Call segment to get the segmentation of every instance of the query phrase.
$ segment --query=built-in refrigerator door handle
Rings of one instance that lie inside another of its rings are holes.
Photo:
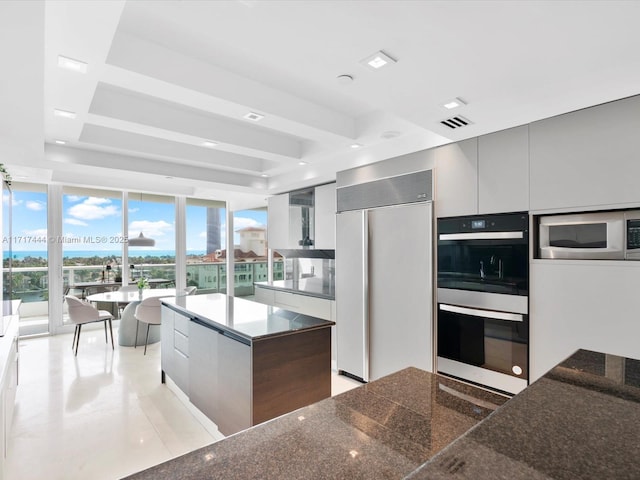
[[[369,382],[370,364],[369,358],[370,348],[370,343],[369,300],[369,237],[368,210],[362,210],[362,257],[362,265],[363,311],[362,319],[363,323],[363,381]]]

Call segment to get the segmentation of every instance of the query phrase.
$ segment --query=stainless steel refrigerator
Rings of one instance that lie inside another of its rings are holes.
[[[374,380],[408,366],[413,366],[429,371],[433,371],[432,306],[432,202],[423,202],[342,211],[336,215],[336,291],[337,365],[339,371],[366,381]]]

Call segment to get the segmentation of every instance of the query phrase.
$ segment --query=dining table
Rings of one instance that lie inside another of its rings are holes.
[[[81,298],[86,298],[88,292],[90,295],[93,290],[97,291],[94,293],[102,293],[108,291],[115,291],[122,286],[122,281],[104,281],[96,280],[98,281],[78,282],[71,285],[66,285],[64,290],[64,295],[71,294],[78,295],[74,292],[79,292]],[[150,278],[146,280],[152,289],[153,288],[173,284],[174,280],[163,278]],[[130,282],[135,282],[135,280],[131,280]]]
[[[125,305],[121,315],[118,331],[118,342],[120,346],[145,345],[146,328],[139,328],[136,342],[136,332],[137,320],[135,316],[135,310],[137,306],[142,300],[152,297],[176,297],[176,288],[157,288],[155,289],[143,289],[140,291],[112,291],[99,293],[87,296],[86,300],[90,302],[111,303],[119,305]],[[149,333],[148,345],[160,341],[160,328],[153,328]]]

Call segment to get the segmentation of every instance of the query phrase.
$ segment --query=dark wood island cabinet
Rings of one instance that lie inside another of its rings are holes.
[[[163,299],[162,326],[162,376],[168,375],[196,407],[215,423],[223,435],[229,435],[328,397],[331,393],[331,330],[332,322],[222,294],[210,294]]]

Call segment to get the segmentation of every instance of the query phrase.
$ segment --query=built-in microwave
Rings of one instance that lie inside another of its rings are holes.
[[[550,259],[617,259],[640,260],[640,210],[624,211],[591,212],[572,214],[563,214],[544,216],[539,217],[538,236],[539,257]]]

